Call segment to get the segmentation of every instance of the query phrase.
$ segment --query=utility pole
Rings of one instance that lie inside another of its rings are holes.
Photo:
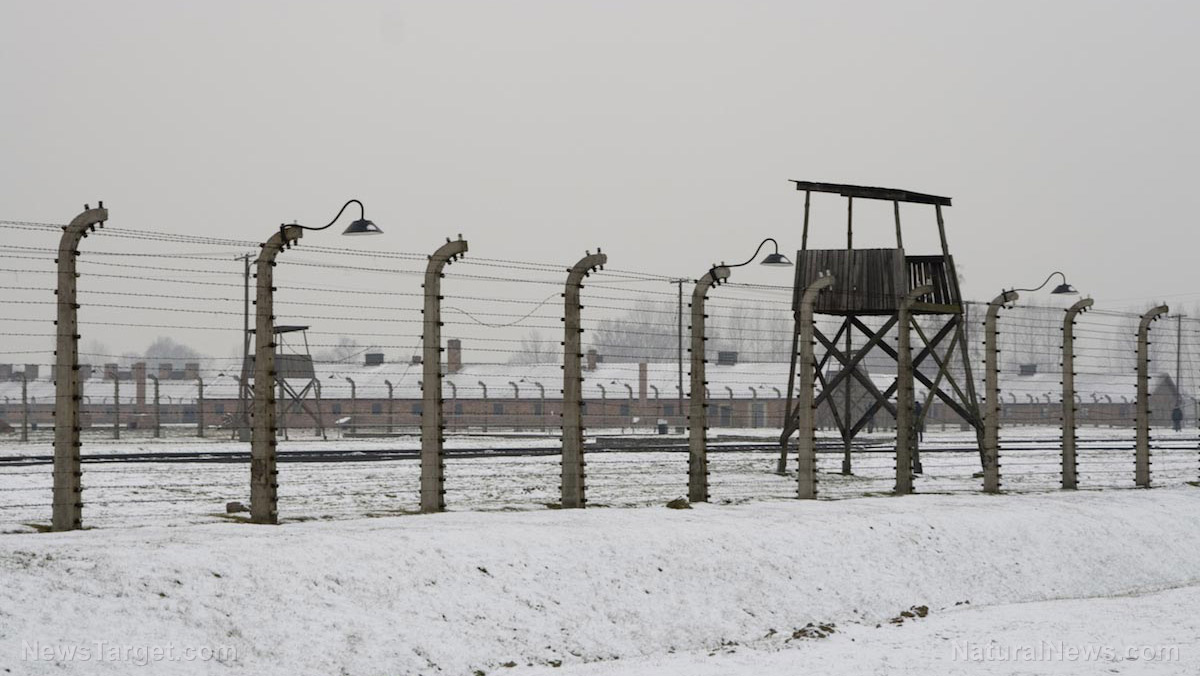
[[[1182,320],[1186,315],[1180,314],[1176,316],[1177,320],[1176,363],[1176,372],[1175,387],[1176,391],[1175,408],[1182,408],[1181,356],[1182,349]]]
[[[241,376],[238,380],[239,388],[236,436],[241,441],[249,441],[251,437],[249,410],[250,383],[249,379],[248,358],[251,353],[250,302],[251,254],[248,253],[233,259],[244,261],[244,317],[243,340],[243,360],[241,370]]]
[[[677,412],[680,419],[684,420],[683,401],[683,323],[683,284],[691,280],[680,278],[669,282],[676,285],[678,294],[677,307],[677,373],[678,377],[677,390]]]

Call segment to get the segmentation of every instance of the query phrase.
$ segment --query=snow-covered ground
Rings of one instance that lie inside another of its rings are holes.
[[[84,463],[84,523],[91,528],[223,522],[227,501],[248,501],[249,479],[248,461],[175,464],[151,462],[125,463]],[[337,519],[414,513],[418,508],[419,462],[415,459],[370,462],[282,462],[279,466],[280,515],[285,520]],[[519,457],[450,457],[446,463],[447,505],[452,510],[541,510],[558,503],[561,467],[558,454]],[[594,452],[587,456],[588,503],[600,507],[654,506],[686,494],[687,454],[683,448],[675,452]],[[776,451],[720,452],[723,444],[734,438],[771,440],[772,431],[760,430],[716,431],[709,456],[712,501],[721,504],[792,498],[796,490],[795,474],[776,475]],[[1056,428],[1024,427],[1004,429],[1001,457],[1002,487],[1009,492],[1054,491],[1061,482],[1061,449]],[[891,434],[863,435],[853,457],[853,475],[841,475],[842,453],[833,450],[819,454],[820,495],[829,499],[885,494],[894,488],[894,446]],[[918,493],[980,492],[979,463],[973,431],[930,431],[922,442],[924,471],[914,483]],[[49,522],[51,465],[0,466],[0,533],[27,532]],[[1133,435],[1128,429],[1084,428],[1079,431],[1079,484],[1082,489],[1134,487]],[[1155,430],[1152,463],[1155,486],[1179,485],[1200,480],[1200,457],[1195,430]],[[84,445],[85,455],[196,451],[214,454],[248,451],[248,445],[228,440],[173,436],[162,439],[128,438]],[[281,456],[313,449],[365,451],[419,449],[419,439],[407,437],[320,440],[298,433],[280,444]],[[555,437],[498,436],[451,436],[446,443],[449,449],[482,450],[497,448],[558,449]],[[49,453],[49,444],[0,444],[0,458]],[[663,441],[657,436],[643,438],[647,444]]]
[[[131,660],[152,661],[151,673],[296,674],[625,674],[894,673],[1130,673],[1130,667],[1155,667],[1147,661],[1083,665],[953,660],[952,642],[1022,647],[1048,644],[1175,648],[1180,658],[1156,673],[1194,673],[1200,659],[1195,603],[1200,582],[1200,489],[1184,486],[1145,491],[1096,491],[1017,495],[926,495],[826,501],[768,501],[671,511],[665,508],[466,512],[396,518],[297,523],[271,527],[232,523],[3,536],[0,546],[0,670],[27,675],[140,673]],[[178,657],[190,649],[214,657],[213,662],[154,661],[155,654]],[[837,625],[829,638],[804,638],[809,623]],[[889,621],[922,605],[929,613],[894,626]],[[109,651],[71,659],[68,650],[99,646]]]
[[[537,667],[521,671],[532,676],[794,676],[798,674],[865,674],[925,676],[935,674],[991,675],[1044,674],[1090,676],[1110,673],[1192,676],[1200,671],[1200,612],[1200,586],[1187,586],[1168,590],[1115,596],[986,606],[965,605],[933,610],[924,618],[905,619],[902,624],[858,624],[836,627],[823,638],[795,640],[787,649],[766,649],[730,644],[717,649],[559,668]]]

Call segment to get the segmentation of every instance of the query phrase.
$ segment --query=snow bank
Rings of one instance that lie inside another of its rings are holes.
[[[0,537],[0,667],[15,673],[115,673],[133,670],[128,662],[95,660],[65,663],[27,659],[30,646],[90,645],[99,640],[125,646],[233,647],[238,655],[225,663],[156,663],[153,673],[346,674],[517,672],[502,665],[570,663],[713,648],[727,641],[768,647],[809,622],[877,623],[917,604],[937,610],[965,601],[979,605],[1110,595],[1173,587],[1200,582],[1200,491],[1191,488],[1020,496],[928,496],[698,507],[692,510],[647,509],[448,514],[265,527],[234,524]]]

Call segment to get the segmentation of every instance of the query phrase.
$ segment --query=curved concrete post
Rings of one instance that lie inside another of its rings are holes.
[[[21,432],[20,439],[23,443],[28,441],[29,421],[30,416],[28,390],[28,378],[26,374],[22,373],[21,378],[22,387],[21,388],[22,413]]]
[[[1016,291],[1004,291],[989,304],[985,322],[985,401],[983,447],[981,453],[983,475],[984,493],[998,493],[1000,489],[999,439],[1000,393],[998,378],[997,320],[1000,309],[1010,302],[1016,301],[1020,296]]]
[[[196,379],[198,388],[197,393],[197,437],[204,438],[205,434],[204,426],[205,424],[204,398],[204,383],[203,378],[198,376]]]
[[[273,272],[278,254],[302,237],[303,229],[297,226],[283,226],[264,243],[256,262],[256,302],[254,379],[252,410],[251,453],[251,522],[263,524],[274,524],[278,522],[276,453],[277,419],[275,384],[276,377],[275,358],[276,350],[273,307]]]
[[[351,390],[350,401],[350,431],[351,435],[357,435],[357,429],[358,410],[357,403],[356,384],[354,380],[348,376],[344,378],[350,385]]]
[[[1093,299],[1087,298],[1077,302],[1067,309],[1063,325],[1062,382],[1063,386],[1062,405],[1062,487],[1066,489],[1077,489],[1076,416],[1077,408],[1076,404],[1077,398],[1074,388],[1074,329],[1077,316],[1093,306]]]
[[[120,399],[120,386],[119,373],[113,372],[114,394],[114,403],[113,430],[112,434],[114,440],[120,440],[120,420],[121,416]]]
[[[482,390],[483,409],[481,429],[482,433],[488,433],[488,419],[489,415],[488,406],[488,391],[486,383],[479,381],[477,383]]]
[[[87,232],[103,226],[109,215],[101,201],[97,209],[87,207],[66,226],[60,240],[57,259],[57,294],[54,451],[52,514],[52,529],[58,532],[82,528],[81,439],[80,405],[82,394],[79,376],[78,352],[77,285],[76,258],[79,254],[78,245]]]
[[[533,381],[534,385],[538,388],[539,392],[540,410],[539,420],[541,431],[546,434],[547,431],[546,418],[546,405],[545,388],[543,384],[537,381]]]
[[[797,344],[798,349],[797,374],[799,381],[797,393],[798,470],[797,498],[802,499],[815,499],[817,495],[817,464],[816,460],[814,391],[817,366],[814,353],[814,325],[813,314],[817,298],[820,292],[833,286],[834,278],[831,274],[820,276],[806,287],[802,293],[797,319],[799,328]],[[783,440],[785,453],[787,439]]]
[[[388,391],[387,418],[387,423],[386,428],[388,434],[392,434],[394,427],[394,387],[390,380],[386,380],[384,381]]]
[[[460,236],[458,240],[447,240],[428,260],[423,287],[424,291],[422,364],[423,374],[421,421],[421,462],[420,495],[421,511],[426,513],[443,511],[445,507],[444,468],[444,417],[442,393],[441,342],[441,301],[440,286],[445,266],[464,255],[469,245]]]
[[[157,376],[149,375],[148,378],[152,381],[154,386],[153,397],[153,438],[160,438],[161,434],[161,413],[160,390],[160,382]]]
[[[582,339],[580,294],[583,279],[607,263],[607,256],[598,250],[596,254],[589,254],[577,262],[569,271],[564,294],[564,330],[563,397],[561,503],[562,508],[583,508],[586,503],[586,488],[582,416]]]
[[[933,292],[932,286],[925,285],[913,289],[901,299],[898,315],[898,325],[897,391],[895,493],[903,495],[912,493],[914,464],[913,443],[916,439],[914,377],[911,343],[912,305],[921,297]]]
[[[730,277],[730,269],[723,265],[713,267],[695,283],[691,303],[691,336],[690,361],[691,365],[689,401],[689,453],[688,498],[690,502],[706,502],[709,498],[707,454],[707,394],[705,369],[706,359],[705,315],[704,306],[708,290]]]
[[[1151,323],[1169,311],[1168,306],[1163,305],[1151,309],[1141,317],[1138,333],[1137,358],[1137,396],[1135,470],[1135,482],[1138,487],[1149,488],[1151,484],[1150,453],[1149,446],[1149,371],[1148,334]]]

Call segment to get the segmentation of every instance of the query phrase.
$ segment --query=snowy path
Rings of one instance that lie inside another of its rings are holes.
[[[983,607],[962,606],[931,610],[926,618],[879,626],[858,624],[842,626],[826,638],[804,638],[791,641],[787,647],[728,646],[719,650],[553,668],[541,667],[511,669],[512,676],[793,676],[810,673],[831,676],[873,674],[926,676],[967,674],[1093,676],[1097,674],[1148,674],[1158,676],[1194,676],[1200,669],[1200,585],[1168,590],[1106,598],[1074,599]]]

